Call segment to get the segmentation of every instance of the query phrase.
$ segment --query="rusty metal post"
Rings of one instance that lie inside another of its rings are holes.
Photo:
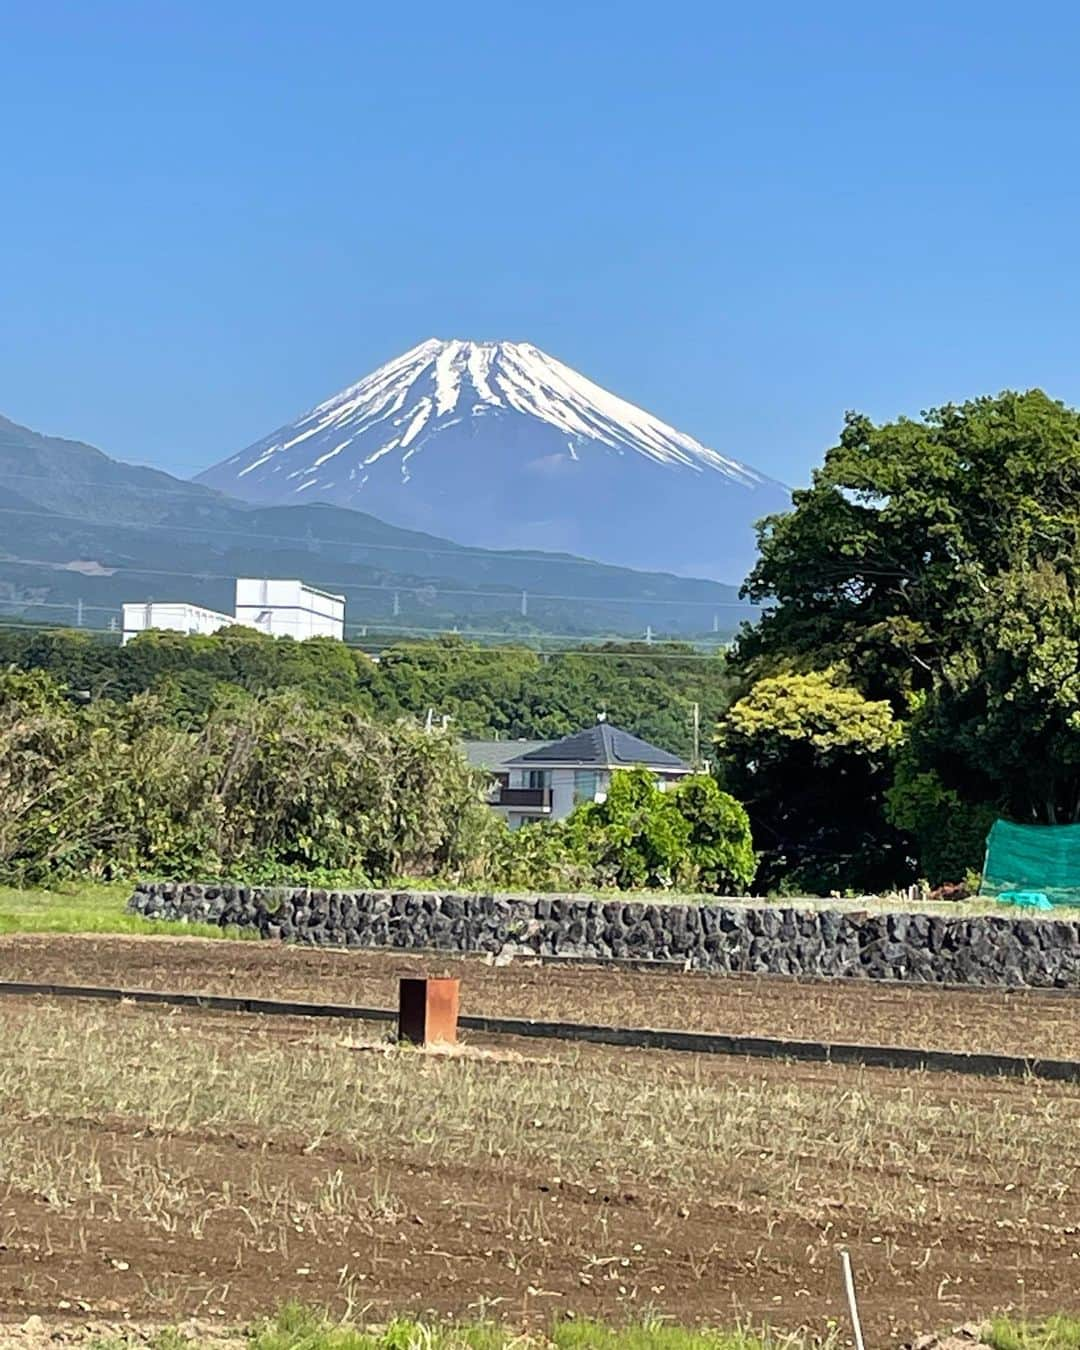
[[[455,978],[424,978],[400,978],[399,985],[398,1039],[418,1046],[451,1045],[456,1043],[459,1005],[459,980]]]

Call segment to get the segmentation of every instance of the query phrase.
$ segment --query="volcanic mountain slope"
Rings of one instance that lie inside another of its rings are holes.
[[[465,544],[490,548],[564,550],[618,565],[740,581],[754,560],[753,521],[790,505],[787,489],[742,463],[716,452],[592,382],[531,344],[428,339],[298,419],[199,475],[196,481],[253,502],[283,504],[315,500],[363,509],[397,525],[446,534]]]

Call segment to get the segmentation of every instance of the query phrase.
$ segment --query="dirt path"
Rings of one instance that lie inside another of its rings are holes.
[[[1080,998],[1037,991],[944,991],[922,986],[791,981],[757,976],[733,977],[521,962],[495,968],[478,959],[452,960],[387,952],[339,952],[252,942],[214,942],[196,939],[41,936],[0,937],[0,978],[185,990],[394,1007],[398,977],[421,972],[458,975],[462,980],[463,1012],[687,1029],[750,1035],[895,1045],[1080,1059]]]

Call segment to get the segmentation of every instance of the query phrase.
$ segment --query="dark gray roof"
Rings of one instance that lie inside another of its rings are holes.
[[[689,767],[682,759],[606,722],[599,722],[591,727],[550,744],[521,754],[506,763],[508,768],[541,765],[577,765],[613,768],[639,766],[689,772]]]
[[[466,740],[462,744],[462,749],[469,764],[475,767],[486,769],[492,772],[500,772],[508,762],[525,753],[543,749],[551,742],[514,739],[501,741]]]

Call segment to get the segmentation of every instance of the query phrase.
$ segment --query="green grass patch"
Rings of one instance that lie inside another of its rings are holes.
[[[248,1350],[830,1350],[829,1342],[813,1336],[774,1336],[766,1332],[758,1335],[739,1330],[693,1330],[656,1321],[616,1328],[593,1322],[568,1320],[543,1333],[524,1334],[489,1323],[445,1327],[400,1318],[377,1330],[333,1321],[323,1313],[298,1304],[289,1304],[270,1320],[246,1330],[192,1340],[174,1330],[163,1330],[148,1343],[155,1350],[209,1350],[219,1346],[243,1346]],[[996,1350],[1080,1350],[1080,1319],[1063,1315],[1032,1323],[995,1318],[983,1332],[983,1342]],[[124,1350],[136,1342],[127,1338],[96,1342],[97,1350]]]
[[[222,1342],[247,1346],[248,1350],[805,1350],[821,1350],[821,1339],[751,1335],[741,1331],[690,1330],[655,1321],[615,1329],[592,1321],[565,1321],[545,1333],[523,1333],[486,1322],[445,1327],[401,1318],[380,1329],[365,1329],[328,1319],[325,1314],[295,1303],[285,1306],[276,1317],[241,1334],[222,1334]],[[209,1350],[216,1341],[188,1340],[171,1331],[164,1331],[150,1343],[154,1350]],[[122,1340],[105,1343],[102,1350],[117,1350],[130,1343]]]
[[[982,1339],[995,1350],[1080,1350],[1080,1317],[1063,1315],[1058,1315],[1039,1322],[1017,1322],[1007,1318],[996,1318],[991,1321]]]
[[[23,933],[177,935],[221,938],[242,936],[238,930],[224,929],[214,925],[149,920],[126,912],[126,904],[134,889],[130,883],[73,883],[57,885],[55,889],[19,889],[0,886],[0,935]]]

